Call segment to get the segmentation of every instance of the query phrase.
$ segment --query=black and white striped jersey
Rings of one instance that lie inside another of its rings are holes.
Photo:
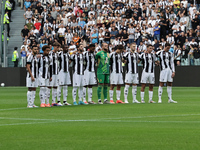
[[[138,64],[139,54],[134,52],[135,53],[129,52],[128,52],[124,54],[124,58],[126,61],[126,71],[127,73],[131,73],[135,74],[138,73]]]
[[[172,70],[174,72],[175,72],[174,61],[173,53],[164,51],[165,50],[160,50],[162,51],[158,51],[156,54],[160,61],[160,66],[161,70],[167,69],[168,68]]]
[[[119,54],[115,52],[111,52],[113,53],[110,53],[110,63],[111,73],[122,73],[123,72],[122,65],[122,54],[121,53]]]
[[[90,72],[94,72],[95,70],[95,54],[88,51],[86,51],[85,53],[84,51],[84,56],[85,66],[85,70],[89,71]]]
[[[157,61],[156,55],[153,53],[142,53],[140,56],[140,60],[142,60],[143,67],[143,71],[147,72],[148,73],[154,73],[155,63],[155,61]]]
[[[30,69],[32,74],[34,78],[38,78],[38,58],[32,54],[28,56],[27,61],[27,62],[25,63],[30,64]],[[30,76],[29,72],[27,72],[27,77],[31,77],[31,74]]]
[[[68,52],[66,53],[65,53],[62,51],[58,53],[59,68],[60,71],[69,72],[69,66],[70,56]]]
[[[56,53],[52,51],[50,51],[49,54],[50,60],[51,58],[52,68],[52,75],[57,75],[59,71],[58,59],[58,55],[57,51]]]
[[[49,79],[51,76],[52,78],[52,68],[51,70],[52,66],[50,66],[51,62],[51,59],[47,56],[41,56],[41,58],[39,58],[39,64],[38,62],[39,70],[39,76],[40,78]]]
[[[84,75],[84,55],[77,52],[76,54],[72,54],[71,57],[72,62],[73,60],[73,73],[75,73],[79,75]]]

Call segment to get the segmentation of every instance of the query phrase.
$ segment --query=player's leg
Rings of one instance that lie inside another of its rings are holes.
[[[71,104],[67,102],[68,92],[68,85],[71,85],[71,80],[69,72],[65,74],[65,79],[63,87],[63,105],[71,105]]]
[[[128,92],[130,85],[129,83],[125,83],[124,94],[124,101],[125,103],[129,103],[127,98],[128,96]]]
[[[144,93],[146,84],[144,83],[142,83],[141,86],[141,94],[140,92],[141,99],[141,103],[145,103],[144,98],[145,91]]]
[[[101,74],[97,74],[98,85],[97,92],[98,100],[98,104],[103,104],[101,100],[101,94],[102,88],[104,85],[105,75]]]
[[[115,103],[113,100],[114,88],[117,83],[117,78],[116,73],[111,73],[110,78],[110,88],[109,93],[110,99],[110,103],[114,103],[113,104]]]
[[[167,82],[167,87],[168,99],[168,103],[177,103],[177,101],[172,100],[172,82]]]
[[[73,105],[77,105],[76,98],[77,91],[78,87],[77,86],[73,86],[72,94],[73,100]]]
[[[108,85],[110,82],[110,75],[109,74],[105,74],[104,77],[104,85],[103,89],[104,101],[105,104],[111,104],[110,101],[107,100],[108,86]]]
[[[32,88],[28,87],[27,96],[27,106],[28,108],[32,108],[34,106],[31,105],[32,93]]]
[[[41,103],[40,107],[45,107],[45,97],[46,87],[45,86],[41,86],[40,89],[40,90],[39,94]]]
[[[121,86],[123,83],[123,78],[122,73],[118,73],[120,74],[117,74],[117,86],[116,91],[117,99],[116,103],[124,103],[124,102],[120,100],[121,94]]]
[[[78,105],[76,101],[76,98],[77,90],[80,85],[79,78],[79,74],[78,76],[75,72],[73,75],[73,88],[72,93],[73,101],[73,105]]]
[[[60,103],[61,94],[62,86],[63,85],[58,85],[57,90],[57,103]]]
[[[116,93],[117,99],[116,103],[124,103],[124,102],[120,100],[121,94],[121,84],[118,84],[116,89]]]
[[[36,87],[34,88],[32,88],[32,106],[35,107],[39,107],[34,104],[35,100],[36,91]]]
[[[162,103],[162,96],[164,83],[167,82],[167,69],[163,70],[160,72],[160,81],[159,79],[160,82],[158,90],[158,103]]]
[[[80,77],[79,80],[80,78],[80,83],[78,95],[79,95],[79,101],[78,105],[88,105],[82,101],[83,97],[83,88],[84,80],[84,76],[82,75],[78,76]]]
[[[136,99],[137,91],[137,84],[139,83],[138,74],[134,74],[133,76],[133,80],[132,83],[133,81],[132,88],[132,93],[133,99],[133,103],[141,103]]]
[[[149,84],[149,103],[155,103],[153,100],[153,88],[154,84]]]
[[[162,96],[163,90],[164,82],[160,82],[159,84],[158,93],[158,99],[159,97],[158,102],[158,103],[162,103]]]
[[[88,103],[91,104],[96,104],[92,99],[92,85],[88,85]]]
[[[87,86],[83,86],[83,102],[87,104],[86,97]]]
[[[46,107],[50,107],[49,98],[50,100],[51,87],[46,87],[45,99],[46,101]],[[52,105],[53,107],[53,102]],[[54,105],[55,105],[55,104],[54,103]]]

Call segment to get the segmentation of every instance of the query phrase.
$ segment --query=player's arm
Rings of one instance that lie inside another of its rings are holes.
[[[172,54],[171,53],[172,58],[171,56],[171,60],[169,60],[171,65],[172,71],[172,78],[175,77],[175,71],[174,58]]]
[[[96,65],[98,66],[99,65],[99,61],[98,61],[100,57],[100,52],[98,52],[95,56]]]
[[[49,58],[49,67],[50,75],[50,79],[48,80],[52,81],[52,71],[53,63],[51,58]]]
[[[32,55],[30,55],[27,59],[27,61],[26,68],[29,73],[31,77],[31,80],[34,81],[35,81],[35,78],[33,76],[30,68],[32,59]]]
[[[123,59],[122,59],[124,64],[128,63],[127,62],[127,60],[128,52],[123,55]]]

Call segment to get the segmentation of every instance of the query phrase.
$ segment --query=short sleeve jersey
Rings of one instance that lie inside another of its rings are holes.
[[[109,74],[109,61],[110,61],[109,57],[109,53],[104,51],[101,51],[97,53],[95,57],[95,58],[97,61],[98,65],[97,70],[97,74]]]

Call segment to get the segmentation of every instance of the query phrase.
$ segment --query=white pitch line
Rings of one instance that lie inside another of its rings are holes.
[[[27,107],[22,107],[20,108],[12,108],[4,109],[0,109],[0,111],[13,110],[28,109]]]
[[[64,120],[60,121],[54,121],[40,122],[36,122],[24,123],[20,123],[4,124],[0,124],[0,126],[9,126],[24,125],[38,124],[49,123],[64,122],[116,122],[127,123],[125,122],[134,123],[200,123],[200,121],[132,121],[116,120]]]

